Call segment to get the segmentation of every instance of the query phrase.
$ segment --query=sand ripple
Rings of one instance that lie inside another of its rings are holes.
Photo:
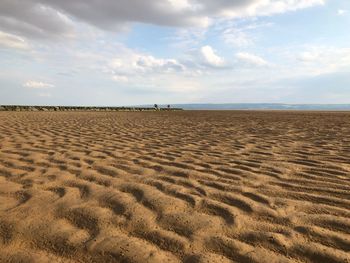
[[[350,262],[350,115],[346,113],[238,112],[185,112],[116,113],[100,112],[0,112],[0,262],[272,262]]]

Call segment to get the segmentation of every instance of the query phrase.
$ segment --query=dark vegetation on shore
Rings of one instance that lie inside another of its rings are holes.
[[[180,108],[173,108],[169,107],[163,108],[156,106],[158,107],[102,107],[80,106],[32,106],[12,105],[1,105],[0,107],[0,111],[172,111],[183,110]]]

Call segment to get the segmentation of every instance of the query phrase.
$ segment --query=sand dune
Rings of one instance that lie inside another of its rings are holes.
[[[294,112],[186,112],[109,112],[0,112],[0,262],[272,262],[350,262],[350,113]]]

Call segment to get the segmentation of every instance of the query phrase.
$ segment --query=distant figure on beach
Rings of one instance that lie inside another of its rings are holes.
[[[167,105],[167,108],[170,109],[170,105]]]
[[[155,111],[156,110],[158,110],[159,109],[157,104],[154,104]]]

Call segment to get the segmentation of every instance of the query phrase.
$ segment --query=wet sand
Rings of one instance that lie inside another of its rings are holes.
[[[332,112],[184,111],[180,112],[0,112],[0,262],[255,262],[350,262],[350,113]]]

